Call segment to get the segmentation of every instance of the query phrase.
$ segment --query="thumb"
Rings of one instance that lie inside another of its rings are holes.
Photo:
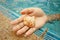
[[[20,12],[22,15],[26,14],[30,14],[34,11],[31,9],[27,9],[29,8],[25,9]]]

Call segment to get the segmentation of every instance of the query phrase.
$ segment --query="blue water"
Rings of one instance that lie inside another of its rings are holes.
[[[44,12],[48,15],[50,14],[56,14],[56,13],[60,13],[60,0],[0,0],[0,11],[4,13],[4,15],[13,20],[19,17],[19,16],[21,16],[20,12],[22,9],[24,9],[24,8],[28,8],[28,7],[39,7],[39,8],[42,8]],[[54,21],[50,23],[47,23],[44,25],[43,28],[40,29],[45,29],[45,28],[48,28],[50,33],[51,32],[51,33],[60,37],[60,21]],[[39,32],[40,30],[38,30],[35,32],[35,34],[40,35],[41,33]],[[12,16],[15,16],[12,18]],[[13,13],[15,13],[13,14]],[[16,14],[14,15],[14,14]],[[15,15],[16,15],[16,16]],[[38,33],[37,32],[38,32]]]

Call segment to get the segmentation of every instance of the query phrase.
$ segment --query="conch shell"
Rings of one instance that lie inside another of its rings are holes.
[[[35,16],[28,16],[24,17],[24,25],[28,26],[29,27],[34,27],[35,25]]]

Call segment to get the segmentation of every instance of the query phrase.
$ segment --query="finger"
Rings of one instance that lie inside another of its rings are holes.
[[[25,37],[30,35],[38,29],[34,28],[30,28],[26,33],[24,36],[25,36]]]
[[[17,31],[17,35],[20,35],[26,32],[29,28],[30,27],[24,26],[23,28]]]
[[[34,12],[28,15],[32,16],[35,16],[36,13]]]
[[[28,15],[33,16],[39,17],[42,16],[41,14],[35,11],[36,12],[34,12]]]
[[[33,12],[33,9],[31,8],[27,8],[23,10],[22,9],[21,14],[29,14]]]
[[[21,17],[11,22],[12,25],[13,23],[13,25],[23,21],[23,19],[25,15],[22,15]]]
[[[20,29],[24,26],[23,22],[17,25],[18,26],[13,27],[13,30],[14,32]]]

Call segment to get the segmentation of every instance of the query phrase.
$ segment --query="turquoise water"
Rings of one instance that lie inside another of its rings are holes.
[[[22,9],[30,7],[37,7],[42,8],[47,15],[49,14],[53,14],[60,13],[60,0],[0,0],[0,9],[4,14],[4,15],[13,20],[19,17],[20,16],[22,15],[20,14],[19,14]],[[60,21],[52,21],[54,22],[47,23],[43,26],[44,27],[40,29],[43,29],[48,28],[49,29],[49,33],[50,31],[51,33],[60,37]],[[41,33],[39,31],[41,30],[37,30],[35,33],[35,34],[40,35]],[[13,14],[12,13],[16,14],[16,17],[15,14],[13,18],[12,19]],[[38,31],[40,33],[37,33]],[[12,14],[12,15],[11,16],[11,14]]]

